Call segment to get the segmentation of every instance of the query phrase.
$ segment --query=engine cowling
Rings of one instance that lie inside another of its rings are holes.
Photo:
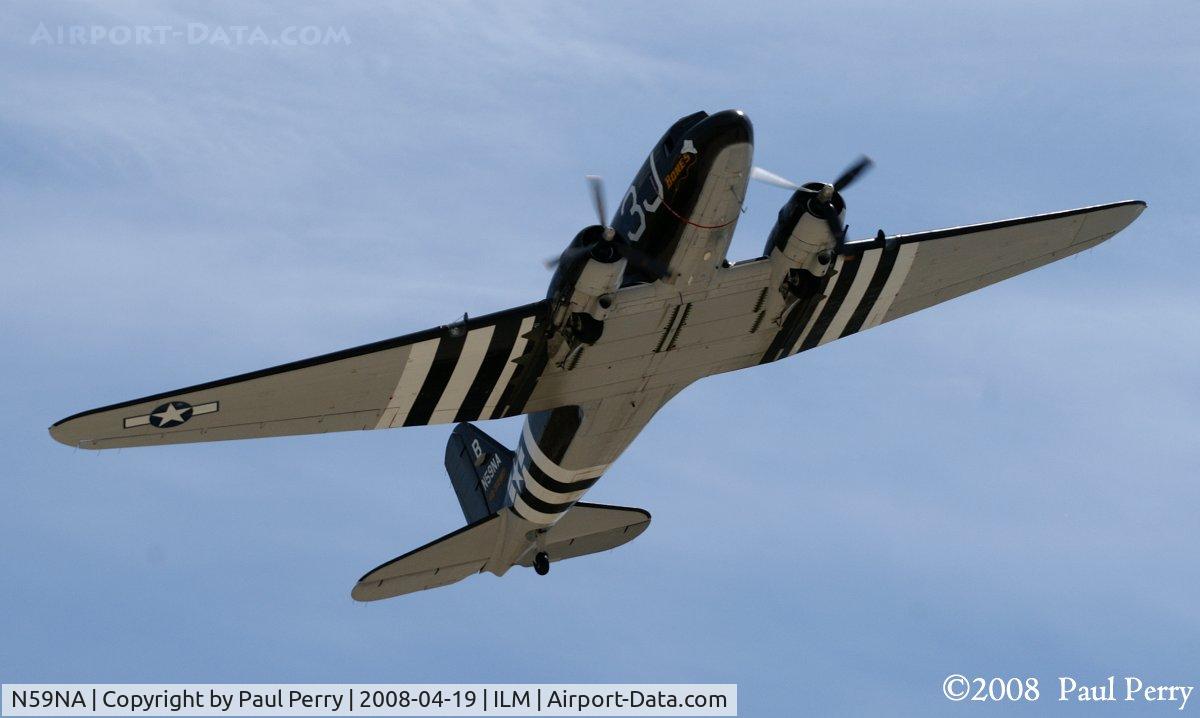
[[[834,264],[837,248],[837,240],[831,228],[830,215],[840,224],[844,211],[844,204],[836,192],[826,199],[819,196],[827,186],[820,183],[809,183],[796,190],[780,211],[778,219],[769,236],[764,252],[771,262],[771,286],[778,290],[770,293],[765,309],[767,316],[780,323],[784,316],[797,302],[812,301],[819,297],[826,276]]]
[[[818,194],[826,186],[820,183],[809,183],[794,192],[791,198],[780,210],[778,219],[769,236],[764,252],[772,261],[786,264],[789,269],[804,269],[816,277],[824,276],[831,265],[837,241],[832,232],[827,214],[834,213],[839,223],[844,212],[844,203],[839,194],[833,193],[828,203],[818,202]]]
[[[607,308],[600,306],[599,298],[619,288],[627,263],[615,246],[615,242],[604,240],[604,227],[592,226],[580,231],[564,251],[558,264],[547,293],[547,298],[554,300],[556,306],[564,306],[575,312],[586,312],[601,320]]]

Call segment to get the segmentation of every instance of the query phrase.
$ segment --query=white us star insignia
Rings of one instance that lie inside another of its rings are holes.
[[[149,424],[157,428],[171,428],[183,424],[194,416],[211,413],[219,412],[219,402],[210,402],[194,406],[182,401],[169,401],[157,407],[148,414],[125,418],[123,426],[127,429]]]

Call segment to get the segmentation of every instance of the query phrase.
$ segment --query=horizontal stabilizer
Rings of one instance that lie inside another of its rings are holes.
[[[364,575],[352,590],[352,597],[359,601],[373,601],[451,584],[486,569],[501,576],[512,565],[531,566],[539,549],[536,542],[528,538],[530,525],[507,509],[467,526],[384,564]],[[634,539],[648,527],[652,517],[642,509],[578,503],[544,534],[544,548],[553,562],[612,549]]]
[[[580,502],[567,512],[561,520],[549,529],[545,537],[546,551],[553,562],[612,549],[633,540],[647,528],[651,520],[650,514],[642,509],[584,503]],[[519,563],[523,566],[532,566],[534,552],[530,552]]]
[[[378,567],[362,577],[352,591],[352,597],[359,601],[373,601],[455,583],[484,569],[493,553],[500,538],[504,523],[500,514],[493,514],[388,562]]]

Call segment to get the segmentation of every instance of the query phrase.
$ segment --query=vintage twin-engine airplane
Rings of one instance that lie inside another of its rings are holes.
[[[370,601],[449,584],[485,570],[501,576],[514,565],[531,566],[544,575],[555,561],[614,548],[637,537],[651,520],[644,510],[578,502],[668,399],[699,378],[782,359],[917,311],[1095,246],[1130,224],[1146,206],[1137,200],[925,232],[846,241],[842,192],[870,163],[864,157],[831,184],[814,182],[799,186],[752,165],[752,127],[742,111],[690,114],[674,123],[655,146],[607,224],[600,181],[589,177],[601,224],[582,229],[558,259],[547,295],[543,301],[397,338],[87,411],[53,424],[51,436],[69,446],[99,449],[459,422],[448,440],[445,463],[468,525],[368,572],[353,588],[354,599]],[[752,177],[793,190],[768,238],[762,257],[730,264],[725,257]],[[467,422],[527,414],[515,453]]]

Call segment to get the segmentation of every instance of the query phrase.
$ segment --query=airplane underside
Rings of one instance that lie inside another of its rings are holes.
[[[831,183],[796,184],[753,166],[753,130],[743,112],[689,114],[673,124],[655,145],[609,219],[599,178],[589,178],[600,223],[581,230],[558,258],[545,300],[334,353],[82,412],[55,423],[50,434],[65,445],[96,449],[455,423],[445,454],[447,469],[467,526],[369,571],[352,590],[354,599],[369,601],[445,585],[486,570],[499,576],[518,564],[546,573],[551,562],[616,548],[643,533],[651,519],[645,510],[580,502],[665,403],[697,379],[791,357],[1096,246],[1126,227],[1146,207],[1143,201],[1127,201],[948,229],[847,240],[843,192],[871,163],[864,157]],[[731,263],[726,258],[751,177],[791,190],[760,257]],[[513,449],[502,445],[471,422],[526,415]]]

